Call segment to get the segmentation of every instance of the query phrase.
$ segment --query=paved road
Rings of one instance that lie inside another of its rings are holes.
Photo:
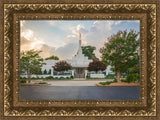
[[[89,86],[35,86],[21,85],[20,91],[21,91],[20,95],[20,99],[25,100],[136,100],[140,98],[140,87],[107,87]]]

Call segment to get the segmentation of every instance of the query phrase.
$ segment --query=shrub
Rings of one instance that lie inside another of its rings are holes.
[[[105,82],[101,82],[98,84],[104,85],[108,85],[114,82],[110,81],[107,81]]]
[[[131,74],[127,76],[126,79],[120,81],[125,82],[129,82],[127,83],[134,82],[139,82],[140,80],[140,75],[138,74]]]
[[[64,77],[60,77],[59,79],[66,79]]]
[[[105,76],[107,77],[106,78],[110,79],[114,79],[115,77],[115,75],[109,74]]]
[[[73,79],[74,77],[73,78],[72,74],[70,78]]]
[[[53,79],[53,76],[49,76],[47,77],[45,78],[47,79]]]
[[[47,82],[40,82],[37,84],[47,84]]]
[[[86,78],[89,79],[90,77],[90,75],[87,75]]]
[[[117,78],[114,78],[113,82],[117,82]]]
[[[26,83],[26,79],[20,79],[20,83]]]
[[[68,77],[66,77],[66,79],[71,79]]]

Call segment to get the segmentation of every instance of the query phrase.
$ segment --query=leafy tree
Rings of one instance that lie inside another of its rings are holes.
[[[98,60],[98,59],[93,52],[94,52],[95,49],[96,51],[96,47],[92,46],[82,46],[82,53],[90,59],[97,60]]]
[[[96,71],[96,74],[100,69],[102,71],[106,69],[106,65],[100,61],[99,60],[95,60],[92,62],[90,62],[87,69],[90,71]]]
[[[49,69],[48,74],[51,74],[51,69]]]
[[[58,60],[60,59],[56,56],[52,55],[52,56],[45,58],[45,60]]]
[[[53,67],[55,71],[62,72],[66,71],[70,69],[71,69],[71,65],[65,61],[60,61],[56,63],[54,67]]]
[[[120,82],[121,72],[123,73],[128,71],[128,69],[138,64],[139,64],[138,50],[139,48],[139,39],[137,39],[139,34],[132,30],[131,29],[129,33],[126,32],[128,31],[120,31],[113,35],[109,38],[107,43],[105,43],[104,47],[100,49],[100,53],[102,53],[102,62],[104,62],[104,63],[112,66],[113,70],[113,71],[117,72],[117,78],[118,82]]]
[[[39,73],[38,72],[45,63],[43,62],[43,58],[40,57],[39,54],[41,51],[36,50],[32,49],[33,50],[25,51],[21,52],[20,60],[20,64],[21,70],[27,73],[28,79],[29,84],[30,82],[31,74],[35,73]]]
[[[43,72],[43,74],[47,74],[47,70],[45,69]]]

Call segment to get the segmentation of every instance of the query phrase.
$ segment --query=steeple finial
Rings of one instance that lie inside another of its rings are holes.
[[[81,33],[79,31],[79,38],[81,41]]]

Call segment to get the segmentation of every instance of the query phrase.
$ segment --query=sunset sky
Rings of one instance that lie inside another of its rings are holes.
[[[119,30],[125,30],[130,31],[130,29],[134,29],[137,32],[141,31],[140,30],[140,22],[137,20],[132,21],[106,20],[97,20],[99,21],[91,20],[79,20],[81,21],[75,20],[74,21],[68,20],[43,20],[39,21],[31,20],[24,20],[26,21],[21,21],[21,51],[32,49],[35,49],[42,50],[42,52],[40,55],[44,58],[54,55],[58,56],[61,59],[71,59],[76,53],[78,49],[79,33],[80,32],[81,32],[82,42],[82,46],[91,45],[91,46],[95,46],[96,48],[95,52],[96,56],[100,58],[101,54],[99,53],[99,49],[103,47],[105,42],[107,42],[107,38],[111,36],[112,34],[116,34]]]

